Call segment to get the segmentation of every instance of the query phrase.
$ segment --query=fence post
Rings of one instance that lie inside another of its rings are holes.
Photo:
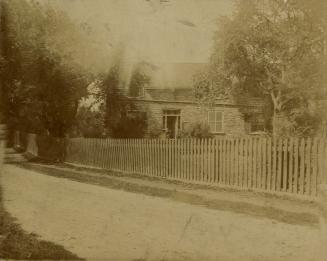
[[[267,145],[267,159],[268,157],[267,166],[267,189],[270,190],[272,189],[272,185],[271,187],[272,181],[272,163],[271,165],[272,159],[272,142],[271,138],[268,138]]]
[[[257,152],[257,146],[258,140],[257,138],[253,138],[253,147],[251,148],[253,151],[253,163],[252,167],[253,177],[253,188],[257,188],[258,177],[257,176],[257,165],[258,167],[257,160],[258,157]]]
[[[288,160],[289,164],[288,177],[288,192],[292,192],[293,190],[293,165],[294,147],[294,142],[293,138],[290,138],[289,143],[289,150],[288,148],[289,154]]]
[[[235,143],[235,139],[231,139],[230,142],[231,149],[230,152],[230,185],[235,185],[235,147],[236,149]]]
[[[277,181],[277,191],[282,191],[282,175],[283,171],[282,167],[283,155],[283,139],[280,138],[278,142],[278,160],[278,164]]]
[[[244,143],[245,143],[244,150],[244,183],[246,188],[249,188],[251,186],[250,181],[250,177],[251,173],[249,168],[250,168],[249,156],[249,152],[250,140],[249,138],[245,138]]]
[[[305,184],[304,180],[305,166],[305,142],[304,138],[301,139],[300,152],[300,193],[303,194],[304,194],[304,188]]]
[[[262,139],[259,137],[257,140],[257,149],[256,147],[257,155],[257,168],[256,166],[257,174],[257,188],[260,189],[261,189],[262,185],[262,155],[263,157],[262,150]]]
[[[282,191],[285,192],[287,191],[287,180],[288,182],[287,175],[287,169],[288,157],[287,159],[288,151],[288,139],[284,139],[283,142],[283,150],[282,148],[283,155],[282,164],[283,162],[282,175],[282,181],[283,185],[282,187]]]
[[[299,168],[299,148],[298,143],[299,145],[299,139],[296,138],[294,142],[295,143],[294,148],[295,153],[294,154],[294,169],[293,167],[294,175],[294,180],[293,191],[294,193],[298,193],[298,186]]]
[[[318,142],[317,138],[314,138],[313,142],[312,153],[312,158],[311,156],[312,162],[312,178],[311,182],[312,188],[312,195],[316,196],[317,194],[317,188],[318,182],[317,184],[318,178],[317,180],[318,162]]]
[[[267,187],[267,139],[265,138],[260,140],[262,141],[262,144],[261,148],[262,150],[262,179],[261,188],[266,189],[267,189],[268,185]]]
[[[312,143],[310,138],[307,139],[306,150],[306,161],[305,184],[305,193],[306,195],[310,195],[311,193],[311,157]]]

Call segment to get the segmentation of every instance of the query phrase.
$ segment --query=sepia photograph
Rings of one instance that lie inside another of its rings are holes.
[[[0,260],[181,261],[327,261],[327,0],[0,0]]]

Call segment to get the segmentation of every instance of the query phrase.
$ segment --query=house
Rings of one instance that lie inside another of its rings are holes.
[[[141,90],[138,97],[129,97],[129,100],[133,102],[135,109],[128,112],[131,114],[139,114],[146,115],[147,123],[147,132],[149,135],[155,130],[167,133],[170,138],[176,138],[184,130],[196,123],[206,124],[213,135],[241,136],[255,132],[264,130],[264,125],[263,102],[258,99],[243,98],[244,100],[236,102],[232,98],[226,99],[217,99],[215,103],[210,107],[199,104],[196,100],[193,85],[193,78],[194,74],[204,68],[206,64],[191,64],[180,63],[165,65],[157,68],[152,74],[152,80],[149,85]]]

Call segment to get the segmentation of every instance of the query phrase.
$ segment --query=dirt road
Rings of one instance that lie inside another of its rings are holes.
[[[321,239],[319,229],[311,226],[292,225],[278,222],[263,218],[254,218],[248,215],[209,209],[165,199],[101,187],[69,180],[47,176],[13,166],[6,166],[1,178],[1,182],[4,191],[5,207],[17,220],[26,231],[38,234],[42,239],[56,242],[81,257],[90,258],[104,258],[112,260],[220,260],[255,260],[259,261],[270,260],[325,260],[320,256],[321,248]]]

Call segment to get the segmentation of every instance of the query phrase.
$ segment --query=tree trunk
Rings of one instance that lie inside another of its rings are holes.
[[[276,137],[276,131],[277,125],[276,127],[277,123],[276,121],[277,113],[274,105],[273,112],[272,127],[272,131],[273,137]]]
[[[271,96],[273,104],[273,111],[272,128],[272,132],[273,136],[277,136],[278,131],[277,129],[279,128],[278,121],[278,112],[280,112],[282,106],[281,103],[281,94],[280,90],[276,95],[273,90],[272,92],[271,90]]]

